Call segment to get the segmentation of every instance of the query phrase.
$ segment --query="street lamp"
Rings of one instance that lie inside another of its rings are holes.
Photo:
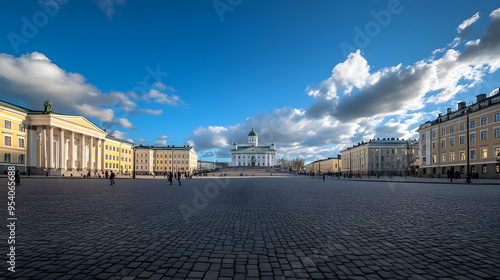
[[[470,138],[469,129],[470,125],[469,120],[469,114],[470,108],[468,108],[466,109],[467,117],[467,123],[466,121],[467,131],[467,168],[466,183],[471,183],[470,164],[470,150],[469,146]]]
[[[133,149],[133,173],[132,178],[135,179],[136,177],[136,154],[137,146],[134,146]]]

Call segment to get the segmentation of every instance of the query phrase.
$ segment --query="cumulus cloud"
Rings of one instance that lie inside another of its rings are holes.
[[[398,65],[373,71],[360,50],[350,54],[346,60],[333,68],[331,76],[316,87],[308,87],[305,92],[314,99],[314,103],[305,109],[285,107],[269,113],[260,113],[249,118],[237,125],[225,127],[220,126],[198,127],[186,140],[198,150],[203,151],[216,148],[228,158],[232,140],[244,145],[247,141],[246,136],[254,123],[259,136],[259,143],[270,145],[272,141],[278,145],[279,157],[300,156],[310,161],[322,157],[333,156],[353,143],[378,137],[393,138],[417,138],[415,128],[421,123],[436,116],[437,112],[426,113],[422,109],[428,104],[438,104],[448,102],[454,98],[456,94],[474,87],[480,83],[485,74],[495,72],[500,66],[500,20],[500,8],[490,13],[490,23],[482,37],[467,44],[462,52],[452,48],[437,49],[431,56],[418,61],[411,65]],[[479,18],[478,13],[460,24],[457,30],[463,37]]]
[[[55,64],[43,54],[38,52],[33,52],[16,57],[8,54],[0,53],[0,97],[34,109],[41,109],[44,101],[50,99],[53,103],[53,109],[61,113],[82,115],[100,121],[105,128],[116,126],[128,129],[136,129],[126,117],[117,117],[116,113],[129,114],[148,114],[159,115],[163,113],[161,109],[138,108],[136,100],[141,99],[141,95],[131,91],[127,92],[112,91],[108,93],[103,93],[96,87],[87,81],[83,75],[66,71]],[[180,97],[170,97],[172,103],[179,103]]]
[[[168,95],[170,94],[163,93],[160,91],[156,89],[150,89],[149,92],[143,95],[144,100],[149,101],[153,100],[156,103],[165,104],[175,106],[179,105],[183,105],[184,103],[180,98],[180,97],[174,94]]]
[[[165,136],[157,136],[157,141],[153,143],[153,146],[167,146],[167,140],[171,137],[169,136],[163,135]]]

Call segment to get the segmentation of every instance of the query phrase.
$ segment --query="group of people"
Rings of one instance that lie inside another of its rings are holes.
[[[172,184],[173,186],[173,181],[174,177],[178,181],[179,185],[183,185],[182,184],[180,180],[183,174],[179,171],[176,172],[178,173],[173,172],[175,173],[169,172],[167,175],[168,180],[171,186]],[[192,174],[190,174],[187,172],[185,172],[184,175],[184,177],[188,180],[192,179]]]

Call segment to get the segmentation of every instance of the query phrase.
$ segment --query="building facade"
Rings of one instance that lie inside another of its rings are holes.
[[[104,145],[105,163],[104,169],[112,171],[118,174],[130,175],[133,169],[133,152],[134,144],[108,135],[107,134]]]
[[[197,167],[198,171],[202,172],[205,171],[212,171],[216,169],[216,165],[215,162],[211,161],[203,161],[199,160],[197,163]]]
[[[136,174],[141,175],[165,174],[171,171],[185,173],[183,172],[194,173],[197,169],[197,162],[198,156],[193,147],[186,146],[180,147],[171,146],[163,147],[144,146],[136,146],[135,150],[136,164]]]
[[[336,158],[331,157],[327,159],[316,160],[316,161],[310,163],[305,166],[305,172],[308,173],[337,173],[341,171],[341,167],[342,161],[340,156],[334,157]]]
[[[273,142],[270,146],[258,146],[258,135],[253,126],[251,131],[248,135],[248,145],[244,146],[239,145],[235,142],[231,151],[231,167],[248,166],[267,166],[267,167],[276,165],[276,146]]]
[[[467,106],[465,102],[459,102],[456,112],[449,107],[445,115],[440,114],[435,120],[426,122],[420,125],[417,131],[420,135],[420,156],[421,160],[420,169],[423,176],[443,177],[447,176],[448,172],[458,172],[463,176],[467,176],[467,159],[469,159],[470,173],[477,178],[498,178],[500,174],[499,166],[500,154],[500,94],[498,93],[488,98],[485,94],[477,95],[476,102]]]
[[[373,139],[367,142],[362,142],[341,152],[342,164],[341,169],[343,173],[351,174],[370,175],[409,175],[415,172],[419,162],[419,144],[418,140],[408,140],[393,138]]]
[[[8,166],[14,165],[19,170],[28,174],[42,174],[72,176],[83,176],[89,173],[93,176],[101,176],[110,166],[110,162],[106,160],[112,153],[106,147],[118,141],[108,136],[107,132],[83,116],[64,115],[52,111],[52,103],[48,101],[44,103],[44,110],[32,110],[0,100],[0,122],[2,134],[0,145],[0,150],[2,154],[1,171],[6,170]],[[120,155],[115,162],[120,166],[114,170],[120,171],[123,164],[123,170],[132,169],[133,164],[130,160],[126,166]],[[128,147],[128,153],[132,144],[121,144],[122,148]]]

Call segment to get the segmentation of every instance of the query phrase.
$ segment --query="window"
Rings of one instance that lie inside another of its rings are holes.
[[[432,149],[436,149],[436,141],[433,141],[432,144]]]
[[[494,116],[494,122],[499,122],[500,120],[500,113],[496,113]]]
[[[453,126],[452,125],[449,129],[450,134],[454,133],[455,131],[455,127]]]
[[[442,139],[444,140],[441,140],[441,146],[442,148],[446,147],[446,140]]]
[[[489,149],[485,148],[481,148],[481,159],[483,159],[487,158],[487,153],[488,155],[487,150]]]
[[[12,137],[9,135],[4,135],[4,146],[10,146],[12,145],[11,140],[12,142]]]
[[[421,136],[421,140],[426,140],[426,135],[424,132]]]
[[[25,156],[24,154],[20,154],[18,157],[18,163],[20,164],[24,164],[25,162]]]
[[[450,137],[450,146],[454,146],[455,144],[455,137]]]
[[[108,168],[108,163],[106,161],[105,165],[105,168]]]
[[[422,164],[426,164],[426,157],[423,157],[422,160]],[[424,170],[425,170],[425,169],[424,168]]]
[[[470,136],[470,142],[476,142],[476,134],[475,133],[471,133]]]
[[[482,173],[485,174],[487,173],[487,165],[483,164],[485,165],[482,165]]]
[[[25,125],[23,123],[19,123],[19,131],[21,132],[25,132]]]
[[[477,121],[473,120],[471,121],[470,122],[470,128],[475,128],[476,126],[476,122]]]
[[[470,158],[471,160],[475,160],[476,158],[476,151],[475,150],[471,150],[470,153]]]
[[[442,131],[441,135],[442,133],[442,136],[444,136],[446,135],[446,129],[443,128]]]
[[[499,138],[500,136],[500,128],[495,128],[494,131],[494,138]]]
[[[496,157],[500,156],[500,147],[495,147],[494,150],[494,157]]]
[[[432,131],[432,138],[436,138],[436,131]]]
[[[4,163],[11,163],[11,153],[4,153]]]
[[[480,136],[481,140],[487,140],[487,130],[482,131],[480,132]]]
[[[465,157],[465,151],[460,151],[459,154],[459,160],[463,161],[463,160],[467,159]]]
[[[480,120],[481,126],[487,125],[487,117],[482,117]]]
[[[4,123],[6,129],[11,129],[11,121],[7,120],[5,120]]]
[[[423,144],[423,149],[425,152],[426,148],[426,144]]]
[[[436,155],[432,155],[432,163],[436,163]]]
[[[462,131],[466,130],[465,129],[465,124],[463,123],[461,124],[460,125],[459,130]]]
[[[447,154],[443,153],[441,155],[441,163],[444,163],[446,160],[446,155]]]
[[[459,138],[459,144],[464,144],[465,142],[465,135],[461,136]]]
[[[20,138],[22,137],[18,138],[18,147],[21,148],[25,148],[25,138]]]
[[[452,152],[450,154],[450,161],[455,161],[455,154],[456,153]]]

